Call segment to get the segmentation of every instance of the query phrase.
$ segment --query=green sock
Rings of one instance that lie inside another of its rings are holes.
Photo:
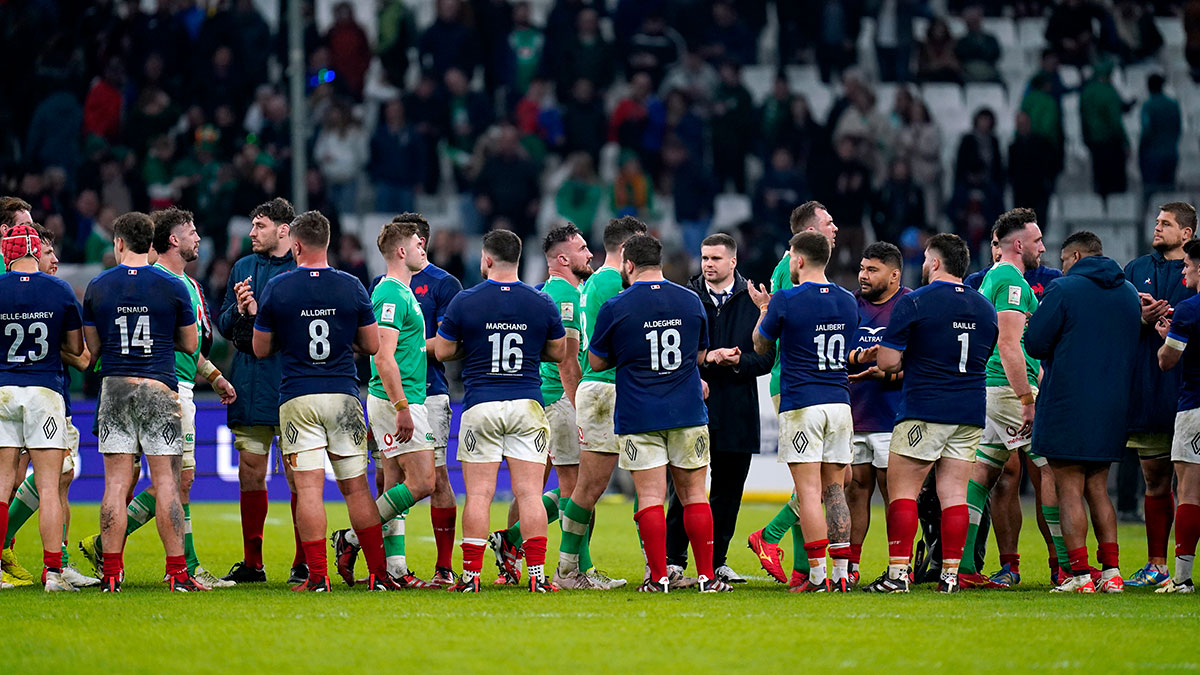
[[[407,511],[388,521],[384,524],[383,539],[384,550],[389,569],[402,569],[407,570],[405,545],[406,521]]]
[[[782,508],[763,530],[763,540],[769,543],[778,544],[789,529],[793,527],[798,521],[797,517],[789,504],[785,504]]]
[[[556,488],[543,494],[542,501],[546,512],[548,525],[558,520],[559,516],[560,489]],[[505,537],[510,544],[516,547],[520,547],[523,543],[523,539],[520,528],[520,522],[519,520],[506,530]]]
[[[14,498],[9,506],[8,519],[8,527],[4,540],[4,549],[12,548],[16,533],[38,509],[40,502],[39,496],[34,483],[34,477],[31,473],[18,487]]]
[[[1041,508],[1044,519],[1050,532],[1055,549],[1058,562],[1060,567],[1065,570],[1070,569],[1067,551],[1061,528],[1060,515],[1060,509],[1056,506],[1047,506],[1043,505]]]
[[[184,514],[184,521],[185,525],[183,542],[188,574],[194,574],[195,570],[200,565],[194,545],[192,526],[190,515],[190,504],[184,503],[182,506]]]
[[[68,539],[68,528],[64,523],[62,541],[62,561],[64,566],[69,564]]]
[[[973,480],[968,480],[967,503],[969,515],[969,523],[964,551],[960,564],[959,573],[977,573],[975,552],[976,548],[976,542],[983,511],[986,506],[990,490],[983,485]]]
[[[583,537],[579,551],[579,568],[586,573],[594,569],[594,564],[590,556],[590,543],[591,537],[595,524],[595,513],[593,510],[587,529],[586,533]]]
[[[400,484],[389,489],[376,500],[382,523],[387,522],[406,512],[416,501],[406,485]]]
[[[804,547],[805,541],[804,535],[798,519],[797,518],[791,529],[793,541],[793,554],[792,569],[806,575],[810,572],[810,567],[807,553]],[[789,507],[785,507],[791,513],[793,518],[796,518]]]
[[[584,572],[587,568],[582,568],[583,556],[582,552],[587,546],[587,532],[592,513],[579,506],[567,498],[561,517],[562,536],[560,550],[560,561],[565,563],[569,566],[573,564]]]
[[[127,527],[125,537],[130,536],[155,516],[156,502],[155,497],[146,491],[142,491],[127,505]]]

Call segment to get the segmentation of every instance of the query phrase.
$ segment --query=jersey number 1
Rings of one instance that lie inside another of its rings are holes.
[[[965,332],[958,335],[957,339],[961,344],[959,365],[958,363],[960,373],[967,373],[967,365],[969,345],[969,334]]]
[[[131,347],[139,347],[143,349],[143,353],[147,355],[152,353],[153,340],[150,336],[150,317],[146,315],[138,315],[131,336],[128,325],[129,315],[122,315],[116,319],[115,323],[119,329],[121,350],[121,355],[129,355]]]

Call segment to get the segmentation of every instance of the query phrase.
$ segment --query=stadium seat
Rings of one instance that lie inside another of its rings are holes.
[[[756,104],[761,104],[770,94],[776,71],[773,65],[749,65],[742,69],[742,81]]]
[[[726,231],[752,218],[752,207],[750,198],[743,194],[721,194],[716,196],[712,229],[719,231]]]
[[[1156,17],[1155,20],[1156,25],[1164,40],[1164,43],[1167,49],[1172,49],[1176,51],[1185,45],[1186,39],[1183,24],[1181,19],[1176,17]],[[1179,54],[1172,54],[1171,57],[1176,58]]]
[[[965,102],[966,108],[971,114],[983,107],[991,108],[1000,119],[1011,117],[1009,113],[1010,109],[1008,96],[1003,85],[998,83],[968,83],[965,87]]]
[[[1102,221],[1106,219],[1104,202],[1098,195],[1091,193],[1062,194],[1062,206],[1064,218],[1072,222],[1089,222]]]
[[[1046,43],[1045,38],[1047,19],[1043,17],[1029,17],[1016,20],[1016,31],[1018,44],[1031,51],[1036,52],[1040,51]]]
[[[1133,191],[1109,196],[1106,201],[1106,211],[1108,220],[1132,225],[1140,219],[1139,198]]]
[[[960,111],[964,109],[964,103],[962,93],[962,87],[956,84],[942,83],[926,83],[921,85],[921,94],[931,111]]]
[[[1005,17],[987,17],[983,19],[983,30],[995,37],[1001,46],[1002,50],[1006,51],[1011,50],[1015,51],[1019,49],[1016,39],[1016,29],[1012,19]]]
[[[832,106],[833,100],[833,93],[831,89],[823,84],[818,83],[817,85],[801,91],[805,96],[809,104],[810,110],[814,119],[824,124],[827,120],[829,111]]]

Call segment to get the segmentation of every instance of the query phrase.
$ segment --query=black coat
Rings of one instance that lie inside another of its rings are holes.
[[[701,365],[701,377],[709,384],[710,393],[707,400],[711,449],[715,452],[759,453],[760,430],[757,377],[769,373],[774,362],[774,350],[764,355],[755,354],[753,336],[760,312],[747,292],[747,280],[735,272],[733,291],[720,310],[717,309],[701,275],[694,276],[687,285],[699,296],[708,316],[709,349],[736,347],[741,349],[741,359],[738,367]]]

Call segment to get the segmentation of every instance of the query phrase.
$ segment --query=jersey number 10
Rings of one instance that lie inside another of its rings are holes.
[[[129,355],[131,347],[141,347],[145,356],[152,353],[153,340],[150,336],[150,317],[146,315],[138,315],[131,336],[128,325],[129,315],[123,315],[114,320],[119,330],[121,351],[121,355]]]

